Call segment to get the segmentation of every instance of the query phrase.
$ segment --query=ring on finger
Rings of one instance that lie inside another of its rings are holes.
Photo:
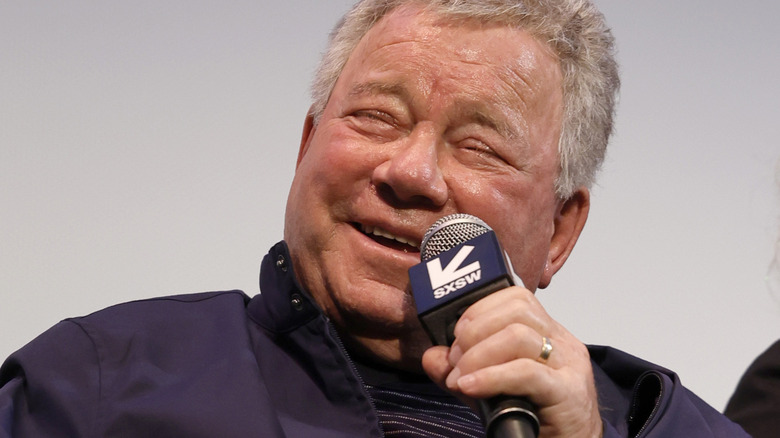
[[[538,360],[543,363],[546,363],[550,356],[553,350],[552,344],[549,338],[542,336],[542,345]]]

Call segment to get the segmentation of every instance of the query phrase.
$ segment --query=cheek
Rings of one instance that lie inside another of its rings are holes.
[[[523,181],[513,177],[477,178],[464,176],[451,179],[452,191],[458,210],[478,216],[485,221],[494,229],[503,247],[509,254],[516,271],[528,286],[535,285],[546,261],[553,226],[554,200],[552,189],[542,190],[542,186],[548,187],[540,182]]]
[[[332,203],[349,196],[353,189],[356,182],[367,179],[370,174],[370,161],[363,148],[344,136],[323,134],[315,137],[309,149],[296,170],[295,178],[299,180],[302,190],[309,191],[304,196],[320,199],[328,203]]]
[[[285,240],[301,239],[306,235],[307,245],[311,245],[310,239],[314,239],[311,235],[319,233],[327,235],[322,228],[330,226],[333,207],[337,200],[345,195],[344,178],[341,173],[344,168],[342,156],[337,148],[332,147],[319,136],[315,136],[296,168],[287,203],[285,233]]]
[[[448,179],[451,195],[459,211],[466,212],[477,216],[484,220],[497,231],[512,222],[513,218],[524,211],[524,206],[530,197],[529,190],[525,189],[523,183],[514,178],[506,176],[492,176],[478,175],[468,172],[463,172],[459,174],[451,173]]]

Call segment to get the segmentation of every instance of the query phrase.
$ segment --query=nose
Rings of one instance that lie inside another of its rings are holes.
[[[373,171],[373,181],[382,196],[392,202],[401,206],[421,206],[425,208],[437,208],[443,206],[449,197],[448,188],[439,165],[438,145],[440,140],[439,136],[431,130],[426,130],[419,126],[405,138],[397,141],[390,152],[386,160],[379,164]]]

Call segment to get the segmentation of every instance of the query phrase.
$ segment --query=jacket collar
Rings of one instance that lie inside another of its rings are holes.
[[[305,290],[299,285],[293,269],[293,264],[286,243],[282,241],[272,247],[262,261],[259,280],[261,293],[252,298],[248,306],[249,317],[264,328],[275,333],[284,333],[295,329],[322,315],[320,309]]]

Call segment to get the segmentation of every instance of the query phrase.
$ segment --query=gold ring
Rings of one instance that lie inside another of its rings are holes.
[[[549,338],[542,336],[542,346],[541,351],[539,357],[539,362],[545,363],[549,358],[553,350],[553,347],[551,343]]]

